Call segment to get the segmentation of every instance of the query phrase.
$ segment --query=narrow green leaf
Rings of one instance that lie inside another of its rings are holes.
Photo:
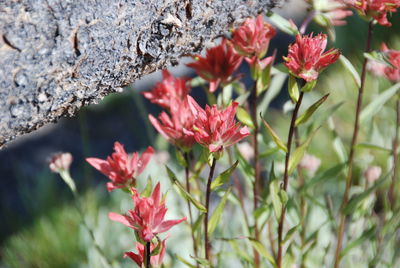
[[[357,148],[364,149],[368,149],[380,151],[388,153],[392,153],[392,149],[385,148],[377,145],[366,143],[360,143],[355,146]]]
[[[187,166],[186,160],[183,154],[180,150],[176,150],[175,152],[177,160],[180,166],[185,167]]]
[[[218,224],[221,219],[223,211],[229,195],[231,191],[231,188],[229,188],[225,193],[217,207],[215,209],[212,215],[209,220],[208,228],[208,232],[210,236],[214,231],[218,225]]]
[[[289,160],[289,169],[288,171],[289,175],[292,173],[299,163],[303,157],[307,150],[307,148],[311,142],[312,139],[315,135],[319,128],[318,128],[311,133],[303,144],[295,150]]]
[[[153,185],[151,177],[149,175],[146,186],[141,193],[141,196],[148,197],[151,195],[153,189]]]
[[[184,198],[189,201],[198,209],[203,212],[206,212],[207,210],[203,205],[189,194],[178,180],[172,170],[170,169],[166,166],[167,172],[172,184],[176,189],[179,194]]]
[[[293,102],[296,103],[298,102],[299,96],[299,88],[296,79],[293,75],[289,75],[288,88],[289,95]]]
[[[205,214],[200,214],[195,222],[194,221],[192,228],[194,233],[195,232],[199,229],[199,228],[203,222],[203,221]]]
[[[385,103],[389,100],[397,93],[400,88],[400,83],[398,83],[389,88],[389,89],[385,90],[371,101],[361,112],[360,117],[360,121],[362,125],[366,120],[371,118],[381,110]]]
[[[358,73],[352,64],[345,56],[341,55],[340,55],[339,59],[342,64],[351,75],[352,77],[356,83],[357,87],[360,87],[361,83],[361,81],[360,77]]]
[[[281,216],[282,207],[282,203],[279,194],[280,187],[279,186],[279,182],[275,175],[274,170],[274,164],[272,164],[270,175],[271,178],[269,186],[270,194],[274,210],[277,221],[279,221]]]
[[[341,164],[336,165],[318,174],[311,179],[306,182],[303,189],[306,190],[310,188],[319,183],[322,183],[330,179],[333,179],[337,177],[344,168],[346,165],[345,163],[341,163]]]
[[[239,160],[237,160],[231,167],[224,171],[219,175],[215,178],[215,179],[211,184],[211,190],[215,190],[218,187],[228,182],[232,174],[236,168],[239,163]]]
[[[191,264],[186,260],[182,257],[178,256],[180,255],[175,255],[176,258],[188,267],[192,268],[196,268],[196,266]]]
[[[342,250],[341,255],[341,259],[343,257],[352,249],[359,246],[367,240],[368,240],[372,239],[375,235],[375,226],[373,226],[362,234],[359,238],[348,243],[346,247]]]
[[[193,258],[196,262],[204,267],[210,267],[210,264],[208,260],[204,258],[200,258],[191,256],[191,258]]]
[[[250,263],[253,262],[253,258],[244,250],[239,245],[237,241],[233,239],[228,240],[228,241],[231,246],[233,250],[242,260]]]
[[[289,230],[286,235],[282,243],[282,245],[283,245],[292,238],[295,233],[300,226],[301,225],[297,225],[295,226],[290,229]]]
[[[259,254],[265,258],[275,267],[276,267],[276,263],[275,260],[262,243],[254,239],[249,237],[250,238],[248,238],[250,242],[253,247]]]
[[[296,127],[301,124],[305,123],[318,108],[321,104],[325,102],[329,95],[329,93],[328,93],[312,105],[300,116],[296,119],[295,124]]]
[[[251,127],[249,128],[254,128],[253,120],[252,119],[250,115],[245,109],[241,107],[237,107],[237,110],[236,115],[238,120],[245,125]]]
[[[268,17],[275,26],[282,31],[290,35],[296,36],[299,32],[296,26],[292,23],[286,19],[276,13],[275,13],[271,11],[267,13],[267,15]]]
[[[202,78],[199,76],[196,77],[191,79],[190,82],[191,87],[197,87],[202,86],[207,84],[207,81]]]
[[[238,96],[235,100],[235,102],[238,102],[240,106],[243,105],[250,95],[251,93],[252,92],[248,91],[247,92]]]
[[[318,127],[320,126],[334,114],[344,102],[340,102],[340,103],[335,104],[324,110],[319,111],[318,113],[314,114],[314,121],[313,119],[312,125]]]
[[[262,122],[263,121],[266,128],[268,132],[271,136],[276,145],[284,151],[287,152],[287,148],[285,144],[284,144],[276,133],[268,123],[262,118]]]
[[[383,53],[381,52],[373,51],[369,53],[363,53],[364,57],[375,62],[377,62],[393,68],[394,67],[390,65],[392,64],[388,61],[388,58],[383,51]]]
[[[350,198],[349,202],[347,204],[343,209],[343,213],[348,215],[349,214],[353,213],[359,204],[361,202],[365,199],[371,194],[376,191],[376,189],[380,187],[386,180],[386,179],[390,177],[391,172],[389,172],[383,176],[379,179],[369,188],[363,192],[359,194],[357,194]]]

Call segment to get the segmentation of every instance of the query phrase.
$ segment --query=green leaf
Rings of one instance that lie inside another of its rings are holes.
[[[344,168],[346,165],[345,163],[341,163],[341,164],[336,165],[322,172],[315,176],[311,179],[306,182],[303,189],[306,190],[310,188],[319,183],[321,183],[327,181],[327,180],[336,178]]]
[[[360,143],[355,146],[355,147],[361,149],[368,149],[380,151],[388,153],[392,153],[392,149],[385,148],[377,145],[366,143]]]
[[[209,262],[208,260],[204,258],[200,258],[191,256],[191,258],[193,258],[196,262],[204,267],[211,267]]]
[[[381,52],[373,51],[369,53],[363,53],[364,57],[375,62],[377,62],[393,68],[395,66],[392,66],[384,52],[383,53]]]
[[[175,151],[177,160],[180,166],[185,167],[187,166],[186,160],[183,154],[180,150],[177,150]]]
[[[307,148],[311,142],[312,139],[315,135],[319,128],[315,130],[308,136],[308,137],[304,143],[297,148],[296,149],[293,153],[289,160],[289,167],[288,174],[290,175],[294,170],[297,166],[303,157],[307,150]]]
[[[296,79],[293,75],[289,75],[288,88],[289,95],[293,102],[296,103],[298,102],[299,96],[299,90],[298,85]]]
[[[146,186],[141,193],[141,196],[148,197],[151,195],[153,189],[153,185],[151,177],[149,175]]]
[[[277,71],[277,73],[273,75],[268,89],[261,101],[257,107],[257,110],[261,112],[261,114],[264,114],[267,110],[272,100],[277,97],[280,92],[281,91],[286,80],[287,75],[288,74]],[[261,118],[259,117],[257,118],[258,122],[261,122]]]
[[[203,222],[203,221],[205,214],[200,214],[195,222],[194,221],[192,228],[194,233],[195,232],[199,229],[199,228]]]
[[[267,14],[267,15],[270,20],[277,28],[286,33],[294,36],[298,34],[299,32],[296,26],[292,23],[291,23],[286,19],[276,13],[269,11]]]
[[[191,79],[190,82],[191,87],[199,87],[207,84],[207,81],[202,78],[199,76],[196,77]]]
[[[284,151],[286,152],[288,151],[286,145],[284,144],[276,133],[268,123],[262,118],[262,120],[264,123],[265,127],[266,127],[268,132],[271,136],[276,145]]]
[[[210,236],[214,231],[218,225],[218,224],[221,219],[223,211],[229,195],[231,191],[231,188],[229,188],[225,193],[217,207],[215,209],[212,215],[209,220],[208,228],[208,232]]]
[[[250,127],[254,129],[254,126],[253,121],[251,117],[247,111],[243,108],[241,107],[237,107],[237,110],[236,115],[239,121],[245,125]]]
[[[206,212],[207,210],[203,205],[189,194],[178,180],[172,170],[167,167],[169,166],[166,166],[167,172],[172,184],[176,189],[179,194],[184,198],[192,203],[196,208],[202,212]]]
[[[301,225],[297,225],[288,230],[286,235],[283,241],[282,240],[282,245],[283,245],[292,238],[295,233],[300,226]]]
[[[229,239],[228,241],[234,251],[242,260],[250,263],[253,262],[253,258],[241,247],[239,245],[237,241],[233,239]]]
[[[359,194],[357,194],[350,198],[349,202],[347,204],[343,209],[343,213],[348,215],[354,212],[360,202],[361,202],[365,199],[371,194],[376,191],[376,189],[382,185],[386,180],[386,179],[390,177],[391,171],[384,176],[379,179],[369,188],[363,192]]]
[[[295,124],[296,127],[301,124],[305,123],[318,108],[321,104],[325,102],[329,95],[330,94],[327,94],[324,96],[312,105],[300,116],[296,119]]]
[[[375,237],[375,226],[373,226],[362,234],[359,238],[348,243],[346,247],[342,250],[341,255],[340,253],[341,258],[345,256],[351,249],[359,246],[367,240],[369,240]]]
[[[277,267],[275,260],[262,243],[253,238],[249,238],[251,237],[248,238],[250,242],[253,247],[259,254],[265,258],[275,267]]]
[[[238,102],[240,106],[244,104],[250,95],[251,93],[252,92],[248,91],[247,92],[238,96],[235,100],[235,102]]]
[[[318,127],[320,126],[333,115],[344,102],[340,102],[331,106],[325,110],[320,111],[314,115],[314,119],[312,123],[313,126],[317,126]]]
[[[236,168],[239,163],[238,159],[231,167],[224,171],[219,175],[215,179],[211,184],[211,190],[215,190],[218,187],[228,182],[232,174]]]
[[[372,100],[361,112],[360,117],[360,121],[362,125],[368,119],[369,119],[379,112],[386,102],[392,98],[398,91],[400,88],[400,83],[398,83],[389,88],[389,89],[385,90]]]
[[[196,268],[196,266],[191,264],[186,260],[178,255],[175,255],[176,258],[188,267],[192,268]]]
[[[315,86],[317,82],[317,80],[312,80],[314,81],[308,82],[301,88],[302,93],[303,92],[308,92],[312,90]]]
[[[271,180],[269,186],[270,194],[274,210],[276,217],[278,221],[280,220],[282,208],[282,204],[281,199],[279,195],[280,188],[279,186],[279,182],[275,175],[274,170],[274,165],[273,163],[271,169],[270,174]]]
[[[345,56],[341,55],[340,54],[339,60],[348,72],[349,72],[356,83],[357,87],[360,87],[361,85],[361,81],[360,77],[358,73],[354,67],[351,63]]]

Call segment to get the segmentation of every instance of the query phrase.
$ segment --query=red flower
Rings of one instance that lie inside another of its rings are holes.
[[[242,26],[234,30],[233,37],[231,41],[236,51],[243,56],[251,58],[251,57],[255,56],[260,59],[260,58],[264,57],[268,49],[269,44],[270,40],[276,33],[275,29],[269,24],[264,22],[262,14],[253,19],[247,19]]]
[[[138,253],[137,254],[133,252],[125,252],[124,257],[128,257],[132,259],[140,268],[144,262],[145,254],[145,247],[144,245],[140,243],[136,243],[136,249]],[[164,240],[160,243],[163,243],[159,246],[161,247],[159,252],[157,255],[151,256],[150,261],[152,267],[157,267],[161,266],[166,250],[165,240]],[[151,253],[158,245],[151,244],[150,249]]]
[[[222,151],[224,147],[228,147],[238,142],[250,134],[249,130],[245,127],[241,127],[241,124],[236,122],[235,118],[236,110],[238,103],[234,102],[226,108],[219,111],[216,105],[210,106],[206,105],[206,110],[202,109],[192,97],[188,96],[189,104],[192,111],[196,119],[193,127],[193,131],[195,139],[198,143],[208,148],[210,152],[218,152]]]
[[[223,39],[220,45],[206,50],[206,57],[196,56],[197,61],[186,65],[192,68],[197,72],[200,77],[210,82],[210,92],[214,92],[218,87],[219,83],[227,83],[231,82],[230,77],[233,73],[239,66],[242,61],[243,57],[236,53],[232,47],[232,46],[227,43],[225,39]]]
[[[114,212],[109,213],[109,219],[122,223],[130,228],[134,229],[138,234],[140,238],[147,242],[151,241],[153,237],[159,233],[165,232],[175,225],[187,219],[186,217],[176,220],[164,220],[164,217],[167,211],[164,200],[161,200],[160,191],[160,183],[157,183],[151,196],[152,197],[140,197],[135,188],[132,188],[133,192],[132,198],[135,206],[134,210],[128,210],[127,215],[120,215]]]
[[[381,47],[381,50],[386,54],[388,61],[392,66],[385,66],[384,71],[385,76],[391,81],[397,83],[395,82],[400,82],[400,52],[399,50],[395,50],[389,49],[385,43],[383,43]]]
[[[285,65],[294,76],[299,77],[309,82],[317,79],[320,72],[329,65],[335,62],[340,57],[340,52],[336,49],[332,49],[324,53],[327,43],[327,38],[325,34],[320,34],[314,37],[312,35],[306,36],[296,35],[296,42],[289,46],[288,55],[287,57],[283,57],[285,61]]]
[[[187,94],[189,93],[190,89],[187,85],[188,79],[176,78],[172,76],[168,70],[163,70],[162,73],[163,77],[163,81],[156,84],[152,91],[147,92],[143,92],[143,95],[153,103],[157,104],[169,110],[171,99],[175,98],[180,99],[185,99]]]
[[[162,112],[157,119],[151,115],[149,115],[149,119],[158,132],[162,135],[173,144],[178,147],[182,148],[184,150],[190,149],[195,142],[194,136],[192,132],[190,132],[194,123],[195,119],[189,107],[187,99],[183,100],[173,99],[171,102],[170,112],[171,116],[169,116],[166,112]]]
[[[106,176],[113,182],[107,182],[107,190],[111,191],[115,189],[129,187],[135,185],[135,181],[137,176],[143,172],[155,150],[149,146],[139,159],[139,155],[137,152],[133,153],[131,157],[125,152],[123,145],[118,142],[114,142],[114,153],[105,160],[97,158],[87,158],[86,160],[87,162]]]
[[[366,16],[368,18],[372,18],[376,20],[380,25],[385,26],[389,26],[393,25],[387,20],[387,12],[391,13],[396,12],[396,9],[400,7],[400,0],[345,0],[345,3],[351,7],[355,8],[362,16]]]

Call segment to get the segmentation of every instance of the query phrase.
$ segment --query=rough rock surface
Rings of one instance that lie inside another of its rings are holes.
[[[177,62],[179,57],[201,51],[206,44],[225,33],[233,26],[241,22],[247,17],[266,11],[280,0],[113,0],[0,0],[0,146],[22,134],[30,132],[49,122],[54,121],[60,117],[73,115],[81,106],[96,102],[109,93],[114,92],[144,75]]]

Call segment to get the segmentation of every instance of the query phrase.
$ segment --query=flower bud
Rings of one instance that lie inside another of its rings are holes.
[[[306,170],[311,174],[314,174],[318,169],[321,163],[321,160],[318,158],[312,155],[306,154],[302,159],[299,164],[300,167]]]
[[[368,167],[366,171],[364,172],[364,176],[369,184],[373,184],[376,180],[378,180],[380,176],[382,171],[381,167],[377,166],[370,166],[372,167]]]
[[[58,173],[64,170],[69,170],[69,168],[72,162],[73,158],[71,154],[72,153],[56,153],[51,157],[49,167],[52,172]]]

